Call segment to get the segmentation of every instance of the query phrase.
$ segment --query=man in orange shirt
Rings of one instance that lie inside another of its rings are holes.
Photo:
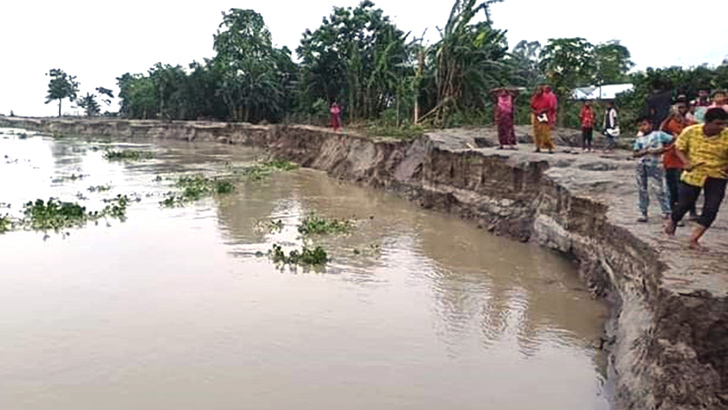
[[[679,191],[678,189],[680,178],[684,168],[684,164],[678,156],[674,144],[671,144],[667,149],[663,155],[663,166],[665,170],[665,175],[671,208],[673,211],[679,202]],[[692,125],[686,116],[688,111],[687,103],[685,99],[681,99],[676,102],[673,110],[662,123],[659,129],[677,138],[687,126]],[[694,205],[690,210],[690,220],[694,220],[698,217]]]

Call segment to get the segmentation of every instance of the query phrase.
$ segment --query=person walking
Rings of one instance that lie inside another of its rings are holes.
[[[595,114],[593,110],[589,101],[584,101],[579,115],[581,124],[582,132],[582,151],[592,152],[593,132],[595,120]]]
[[[665,170],[665,175],[670,201],[671,210],[674,211],[678,203],[679,194],[678,189],[680,177],[684,168],[684,164],[677,154],[676,149],[674,144],[670,144],[663,155],[663,166]],[[675,140],[691,122],[687,118],[688,109],[686,99],[676,101],[674,109],[663,122],[661,125],[660,130],[670,134]],[[690,209],[691,221],[697,218],[695,207]]]
[[[517,142],[514,127],[515,99],[518,91],[501,88],[493,91],[497,98],[495,109],[495,121],[498,131],[499,149],[503,149],[506,145],[516,149]]]
[[[633,158],[640,158],[636,171],[636,177],[638,189],[638,205],[641,215],[636,222],[647,223],[649,202],[648,187],[651,179],[654,183],[655,192],[664,218],[669,218],[671,212],[668,199],[664,191],[665,182],[664,171],[660,163],[660,158],[669,144],[673,143],[673,137],[668,134],[658,130],[653,131],[650,117],[645,116],[638,120],[638,127],[642,135],[635,140],[633,147]]]
[[[670,236],[674,235],[678,224],[684,216],[695,204],[701,192],[705,195],[703,210],[697,221],[697,226],[691,234],[689,245],[691,249],[706,251],[699,242],[716,218],[725,193],[728,176],[728,121],[728,112],[719,107],[708,109],[705,116],[705,124],[694,125],[685,129],[678,138],[676,145],[678,155],[685,165],[685,171],[682,176],[679,188],[679,202],[665,228],[665,232]]]
[[[604,134],[606,138],[605,152],[613,152],[616,143],[616,139],[620,134],[618,114],[615,106],[614,101],[607,101],[607,108],[605,112],[603,124]]]
[[[556,147],[551,138],[551,132],[556,120],[557,104],[557,99],[551,90],[549,85],[538,85],[536,93],[532,96],[531,105],[532,123],[533,127],[534,139],[536,146],[535,152],[540,152],[542,148],[548,149],[551,154]]]
[[[341,113],[341,109],[337,102],[332,102],[330,109],[331,122],[330,124],[334,131],[338,131],[341,127],[341,121],[340,117]]]

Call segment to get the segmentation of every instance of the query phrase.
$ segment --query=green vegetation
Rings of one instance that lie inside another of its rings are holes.
[[[58,69],[51,69],[47,75],[51,78],[48,87],[48,93],[45,104],[58,99],[59,117],[62,115],[61,108],[63,99],[67,98],[71,101],[75,100],[77,95],[79,83],[76,81],[76,77],[69,75],[62,70]]]
[[[0,216],[0,234],[7,232],[11,230],[12,230],[13,225],[12,221],[8,215],[4,215],[6,216]]]
[[[352,222],[347,220],[341,221],[334,219],[327,219],[313,214],[304,218],[302,222],[298,227],[298,231],[303,235],[314,235],[335,234],[346,233],[350,231],[353,226]]]
[[[213,194],[226,194],[234,192],[234,186],[233,182],[226,180],[211,179],[199,174],[191,176],[182,176],[177,179],[175,186],[181,190],[179,194],[172,194],[160,202],[160,205],[167,207],[181,206],[187,203],[196,201],[206,196]]]
[[[287,255],[280,245],[274,244],[268,254],[271,259],[276,263],[294,265],[314,266],[319,265],[323,265],[329,261],[327,253],[322,247],[318,246],[312,249],[305,246],[300,250],[302,251],[292,250]]]
[[[156,158],[156,153],[151,151],[129,150],[125,150],[117,151],[113,150],[109,150],[104,153],[103,157],[109,161],[137,161],[151,159]]]
[[[299,166],[298,164],[290,162],[286,160],[271,160],[262,164],[262,166],[272,169],[284,171],[289,171],[297,169]]]
[[[24,218],[19,225],[32,230],[53,230],[57,231],[65,228],[78,227],[85,225],[88,221],[96,221],[100,219],[109,217],[122,220],[125,218],[127,208],[129,201],[128,197],[119,195],[100,211],[94,212],[87,212],[86,208],[76,203],[67,202],[63,202],[58,199],[51,198],[46,201],[39,199],[34,202],[29,202],[24,205]]]

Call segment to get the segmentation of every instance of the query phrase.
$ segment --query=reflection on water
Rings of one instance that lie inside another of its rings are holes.
[[[458,219],[428,211],[390,195],[353,186],[308,169],[276,174],[266,181],[237,183],[234,194],[205,199],[185,208],[161,209],[158,204],[173,182],[154,178],[180,172],[224,173],[227,165],[251,162],[262,155],[261,151],[220,145],[166,143],[141,147],[158,150],[157,160],[134,163],[107,163],[101,156],[107,144],[78,141],[59,142],[32,136],[26,140],[0,135],[0,150],[9,158],[0,163],[0,203],[11,203],[10,213],[17,214],[25,201],[52,196],[74,201],[84,191],[89,210],[115,194],[137,194],[142,200],[129,208],[127,221],[88,227],[42,241],[42,233],[16,232],[0,236],[0,405],[1,409],[175,408],[256,409],[473,409],[607,409],[594,343],[601,333],[605,308],[582,289],[570,262],[535,247],[494,237]],[[257,255],[277,242],[290,249],[303,245],[295,226],[308,212],[356,221],[356,228],[348,235],[315,238],[313,242],[326,248],[333,260],[322,272],[277,267]],[[285,223],[282,232],[269,232],[261,222],[272,218]],[[111,184],[108,193],[88,193],[87,186]],[[81,180],[51,181],[72,174],[87,175]]]

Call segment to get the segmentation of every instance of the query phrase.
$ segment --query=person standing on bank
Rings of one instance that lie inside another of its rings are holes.
[[[333,131],[338,131],[341,127],[341,118],[340,120],[341,113],[341,109],[336,101],[331,104],[330,110],[331,120],[331,127],[335,130]]]
[[[595,121],[595,114],[593,110],[589,101],[584,101],[579,115],[582,129],[582,150],[590,152],[592,151],[593,132]]]
[[[670,144],[674,143],[674,137],[664,132],[657,130],[653,131],[651,119],[645,116],[637,120],[638,127],[642,135],[635,140],[633,147],[633,158],[640,158],[637,168],[636,177],[639,195],[638,204],[641,215],[636,222],[648,223],[648,216],[649,198],[648,191],[650,180],[654,182],[655,192],[661,208],[664,219],[668,219],[671,213],[669,202],[664,190],[665,182],[664,171],[660,163],[661,156]]]
[[[499,149],[503,149],[505,145],[516,149],[517,142],[514,127],[514,118],[515,106],[514,101],[517,95],[517,91],[500,88],[493,91],[497,98],[495,109],[495,122],[498,129]]]
[[[606,138],[605,152],[613,152],[617,138],[620,134],[618,114],[613,101],[608,101],[603,123],[604,134]]]
[[[678,203],[679,194],[678,189],[680,177],[683,171],[684,165],[682,161],[677,154],[675,145],[671,144],[667,149],[663,155],[663,166],[665,170],[665,174],[670,201],[671,210],[674,211]],[[675,139],[680,135],[685,128],[692,124],[687,118],[688,109],[686,99],[676,101],[674,109],[663,122],[661,125],[660,130],[672,135]],[[694,207],[690,210],[691,220],[697,219],[696,211]]]
[[[705,114],[705,124],[694,125],[687,128],[681,133],[676,143],[677,153],[685,165],[685,171],[682,176],[679,188],[679,202],[677,208],[672,212],[671,219],[665,227],[665,232],[670,236],[674,235],[677,225],[688,211],[694,206],[702,190],[705,196],[703,210],[697,221],[697,225],[690,238],[690,249],[704,250],[699,241],[715,220],[725,193],[728,174],[728,112],[721,108],[711,108]]]
[[[536,146],[535,152],[540,152],[542,148],[548,149],[551,154],[556,147],[551,138],[551,132],[556,120],[557,106],[557,100],[555,95],[551,90],[550,86],[546,85],[539,85],[536,92],[532,98],[531,103],[532,123],[533,127],[534,139]]]

